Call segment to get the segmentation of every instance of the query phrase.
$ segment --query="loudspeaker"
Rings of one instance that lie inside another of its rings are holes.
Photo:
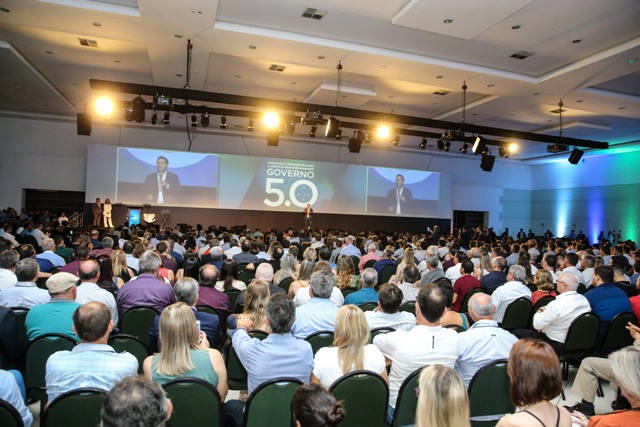
[[[481,161],[481,165],[480,165],[483,171],[490,172],[492,171],[495,161],[495,156],[487,154],[483,154]]]
[[[580,160],[584,154],[584,151],[577,148],[574,148],[568,159],[570,163],[575,165],[579,163]]]
[[[280,136],[279,131],[272,131],[267,134],[267,140],[268,146],[278,147],[279,139]]]
[[[90,114],[86,113],[77,113],[77,135],[83,135],[90,136],[92,131],[92,123]]]
[[[350,138],[349,141],[348,146],[349,152],[354,153],[359,153],[361,148],[362,142],[363,141],[357,138]]]

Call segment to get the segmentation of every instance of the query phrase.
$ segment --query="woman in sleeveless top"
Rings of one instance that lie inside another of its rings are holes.
[[[524,338],[515,343],[511,350],[507,368],[511,384],[510,392],[512,403],[519,408],[523,408],[521,411],[502,417],[496,427],[526,426],[537,427],[571,427],[572,423],[570,414],[566,409],[557,407],[550,401],[561,393],[563,384],[560,362],[555,352],[549,344],[539,340],[528,338]]]
[[[217,387],[223,401],[227,393],[227,376],[224,362],[219,351],[210,348],[205,334],[198,329],[193,309],[183,302],[179,302],[169,306],[161,313],[159,327],[160,353],[146,358],[143,364],[144,376],[160,384],[177,378],[194,377],[208,382]]]
[[[298,279],[292,282],[289,288],[288,295],[292,300],[295,296],[297,291],[302,288],[307,288],[309,285],[309,280],[314,270],[315,262],[309,260],[305,260],[301,263],[298,275]]]
[[[435,281],[443,292],[447,299],[446,310],[440,320],[442,326],[454,325],[459,326],[467,330],[469,326],[467,317],[465,314],[456,312],[451,309],[454,294],[451,282],[448,278],[443,277]]]

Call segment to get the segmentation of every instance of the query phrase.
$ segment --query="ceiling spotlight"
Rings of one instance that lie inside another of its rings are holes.
[[[208,127],[210,123],[210,118],[208,112],[205,112],[201,114],[201,117],[200,122],[203,127]]]
[[[451,142],[449,141],[445,141],[444,144],[444,150],[445,152],[449,152],[450,150]]]
[[[308,137],[314,138],[316,135],[317,130],[317,126],[315,125],[313,125],[310,130],[308,135],[310,136]]]
[[[169,112],[165,112],[162,120],[162,124],[164,125],[168,125],[170,122],[170,114]]]
[[[423,137],[422,140],[419,145],[419,148],[423,150],[426,149],[426,148],[428,141],[426,137]]]
[[[381,139],[384,139],[389,137],[390,133],[390,129],[388,126],[384,125],[381,125],[377,128],[376,133],[377,137]]]
[[[335,140],[341,140],[342,136],[342,132],[343,132],[341,128],[338,128],[336,132],[335,138],[337,139]]]
[[[322,122],[323,121],[321,112],[319,111],[315,112],[311,112],[307,111],[301,118],[301,124],[305,125],[309,125],[316,126]]]
[[[508,148],[503,146],[499,146],[498,151],[500,157],[507,158],[509,157],[510,152]]]
[[[274,112],[268,112],[263,116],[263,121],[266,126],[271,129],[277,128],[279,123],[279,119],[278,115]]]
[[[145,122],[145,112],[146,108],[145,101],[141,96],[136,96],[131,102],[131,113],[132,119],[139,123]]]
[[[465,142],[459,150],[462,154],[466,154],[469,146],[467,146],[469,145]]]
[[[251,132],[254,130],[254,121],[253,119],[249,119],[248,121],[247,130]]]
[[[475,154],[484,154],[487,150],[487,143],[485,139],[480,136],[477,136],[475,140],[474,144],[472,148],[472,152]]]
[[[226,129],[227,127],[227,119],[225,115],[222,115],[220,118],[220,128],[222,129]]]
[[[295,133],[295,116],[291,116],[287,122],[285,126],[285,129],[288,134],[292,134]]]
[[[130,106],[126,108],[124,114],[124,118],[129,122],[133,120],[133,108]]]
[[[437,149],[441,151],[445,149],[445,143],[443,139],[441,138],[437,140]]]
[[[106,98],[101,98],[96,101],[95,106],[96,111],[100,114],[106,118],[109,118],[113,112],[114,107],[113,103],[110,99]]]
[[[361,129],[357,129],[359,130],[354,130],[354,137],[357,141],[361,143],[362,142],[367,138],[367,135],[365,131]]]
[[[371,143],[373,139],[372,133],[370,132],[366,132],[365,137],[365,138],[364,142],[369,143]]]
[[[394,146],[398,146],[400,139],[399,135],[395,135],[391,140],[391,142]]]
[[[151,123],[152,125],[156,125],[156,124],[158,120],[158,116],[156,112],[154,110],[154,112],[151,118]]]
[[[173,107],[173,102],[172,98],[167,96],[163,95],[156,94],[154,97],[153,102],[155,108],[158,109],[165,109],[163,110],[172,109]]]
[[[336,137],[337,132],[340,127],[341,121],[335,118],[336,117],[331,116],[327,121],[327,123],[325,131],[325,136],[328,138],[332,138]]]
[[[518,151],[518,144],[514,143],[510,143],[512,144],[509,144],[508,149],[510,153],[514,153]]]
[[[196,114],[192,114],[190,117],[190,123],[191,127],[197,127],[198,123],[198,119]]]

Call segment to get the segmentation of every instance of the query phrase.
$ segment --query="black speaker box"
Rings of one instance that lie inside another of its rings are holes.
[[[350,152],[355,153],[359,153],[361,148],[362,142],[362,140],[355,138],[350,138],[348,144],[349,153]]]
[[[86,113],[77,113],[77,135],[83,135],[90,136],[92,131],[92,123],[90,114]]]
[[[577,148],[574,148],[568,159],[570,163],[575,165],[579,163],[580,160],[584,154],[584,151]]]
[[[491,172],[494,166],[495,160],[495,156],[491,155],[483,155],[481,161],[481,166],[482,170],[487,172]]]
[[[280,135],[278,131],[272,131],[274,132],[269,132],[267,135],[267,140],[268,146],[277,147],[279,143],[279,141]]]

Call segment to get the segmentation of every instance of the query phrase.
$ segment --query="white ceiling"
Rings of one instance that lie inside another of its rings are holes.
[[[462,82],[468,84],[466,122],[470,124],[558,135],[558,115],[552,112],[564,100],[564,136],[635,146],[640,139],[640,4],[635,0],[391,0],[308,1],[285,0],[0,0],[0,110],[72,116],[100,94],[90,89],[89,78],[180,88],[185,87],[187,39],[194,43],[189,89],[330,105],[336,105],[337,61],[343,64],[343,88],[339,106],[458,122],[462,120]],[[530,162],[549,161],[545,144],[520,140],[521,150],[511,159]],[[402,137],[399,147],[387,148],[418,151],[419,137]],[[322,21],[301,17],[307,7],[327,11]],[[229,117],[229,128],[244,128],[246,119]],[[97,42],[97,47],[82,47],[79,38]],[[532,54],[524,60],[509,57],[518,51]],[[287,67],[281,72],[267,70],[273,64]],[[172,126],[184,126],[184,119],[172,118]],[[131,94],[113,94],[120,100],[131,100]],[[297,126],[300,137],[309,131],[302,126]],[[456,142],[448,155],[458,155]],[[449,93],[443,96],[434,94],[438,89]]]

